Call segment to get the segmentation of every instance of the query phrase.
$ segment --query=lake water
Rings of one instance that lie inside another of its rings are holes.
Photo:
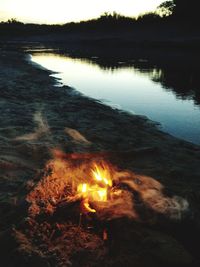
[[[200,106],[198,102],[198,98],[193,90],[195,86],[195,78],[193,73],[189,73],[190,76],[184,75],[185,71],[181,69],[166,69],[156,66],[148,66],[148,62],[142,60],[134,63],[134,60],[128,62],[118,62],[117,66],[113,67],[106,67],[98,62],[98,58],[94,57],[89,60],[87,59],[73,58],[69,56],[52,53],[37,53],[32,55],[32,61],[39,64],[48,69],[57,72],[53,76],[60,79],[63,84],[70,86],[87,96],[100,100],[104,103],[135,114],[145,115],[152,120],[161,123],[161,129],[175,136],[200,145]],[[143,61],[145,67],[140,66]]]

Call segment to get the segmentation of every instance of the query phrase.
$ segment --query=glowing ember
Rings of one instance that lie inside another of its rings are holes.
[[[83,207],[86,211],[87,212],[95,212],[97,211],[91,208],[89,203],[92,202],[106,202],[108,199],[108,188],[112,186],[112,182],[109,171],[105,166],[100,167],[95,164],[93,169],[91,170],[92,178],[93,178],[91,182],[79,184],[77,189],[78,193],[82,195],[83,201]]]

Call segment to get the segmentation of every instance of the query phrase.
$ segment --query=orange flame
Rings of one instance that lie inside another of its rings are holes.
[[[108,199],[108,188],[112,186],[112,181],[110,176],[109,169],[104,166],[98,166],[95,164],[93,169],[91,171],[92,176],[93,180],[89,183],[85,183],[79,184],[77,189],[78,193],[82,195],[83,201],[83,206],[86,212],[95,212],[97,211],[91,208],[89,203],[92,202],[106,202]]]

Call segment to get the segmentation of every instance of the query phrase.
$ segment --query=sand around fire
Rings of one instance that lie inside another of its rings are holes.
[[[49,72],[36,67],[28,61],[28,56],[21,50],[1,48],[0,61],[0,228],[0,264],[5,267],[96,266],[158,266],[199,266],[200,230],[200,147],[177,139],[158,130],[153,122],[142,116],[136,116],[115,110],[96,101],[83,97],[67,86],[54,87],[55,82]]]

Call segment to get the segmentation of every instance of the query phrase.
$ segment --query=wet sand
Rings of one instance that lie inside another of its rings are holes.
[[[44,252],[40,244],[34,243],[26,237],[25,227],[23,223],[27,218],[25,197],[37,185],[39,180],[42,179],[45,166],[52,157],[52,150],[58,150],[66,154],[76,153],[98,155],[105,157],[120,170],[129,170],[139,176],[149,176],[161,183],[167,196],[178,196],[183,198],[190,204],[184,222],[180,221],[175,223],[176,227],[171,230],[159,223],[154,226],[136,224],[136,230],[140,251],[133,250],[134,257],[130,256],[128,251],[136,244],[127,238],[126,242],[131,243],[123,254],[128,258],[126,266],[131,266],[134,259],[136,266],[192,266],[198,265],[199,244],[195,243],[200,235],[200,152],[200,147],[173,137],[159,130],[154,123],[147,118],[112,109],[98,102],[81,95],[68,86],[56,87],[56,80],[50,76],[51,72],[32,64],[29,60],[29,56],[21,50],[6,50],[2,48],[0,52],[0,169],[0,246],[3,246],[1,258],[3,266],[34,266],[80,266],[75,256],[70,258],[68,263],[58,263],[58,254],[53,261],[49,259],[48,251]],[[114,262],[115,256],[109,255],[109,263],[102,265],[107,256],[103,255],[98,263],[89,257],[82,266],[108,266],[120,266],[120,261]],[[179,235],[175,233],[180,224],[181,228]],[[86,231],[90,238],[94,240],[93,234]],[[15,255],[15,262],[9,259],[11,255]],[[186,237],[182,239],[182,234],[188,231]],[[102,245],[95,251],[102,252]],[[84,247],[84,253],[88,250]],[[174,256],[168,256],[173,252]]]

